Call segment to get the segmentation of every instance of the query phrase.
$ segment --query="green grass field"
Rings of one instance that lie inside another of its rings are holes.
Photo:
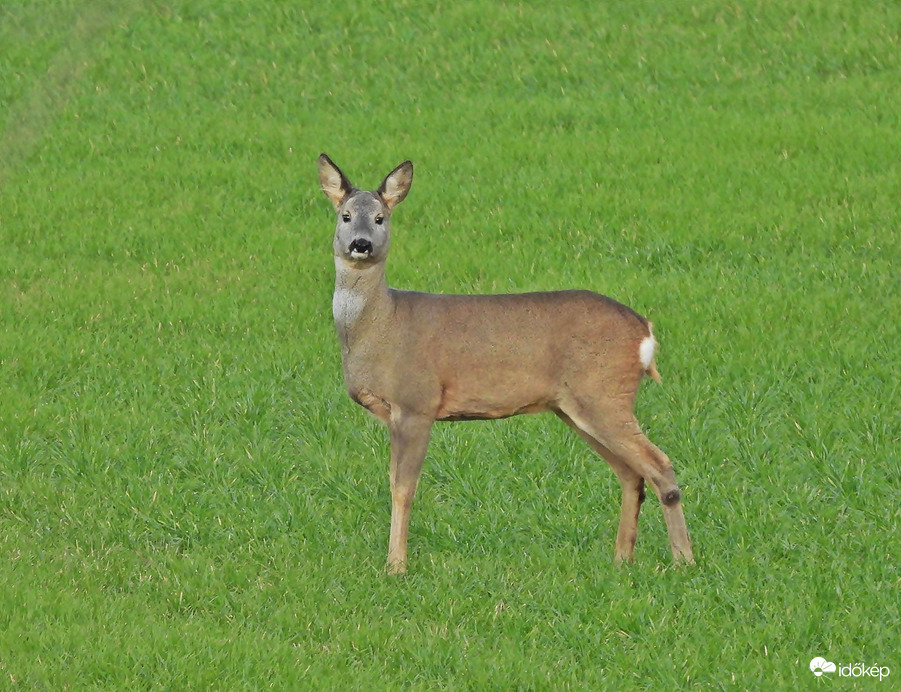
[[[0,690],[371,690],[892,689],[901,684],[901,391],[897,369],[901,354],[901,6],[853,0],[737,3],[343,2],[3,0],[0,11]],[[389,515],[387,433],[345,395],[331,313],[333,211],[319,190],[314,160],[326,150],[359,185],[373,187],[405,157],[417,165],[413,191],[395,215],[389,278],[394,286],[441,292],[496,292],[579,287],[610,294],[654,320],[663,385],[643,384],[637,412],[648,434],[675,463],[698,565],[674,568],[657,498],[644,504],[634,565],[612,564],[620,488],[611,470],[553,416],[436,426],[411,521],[409,576],[390,579],[384,571]],[[890,667],[890,678],[814,677],[808,664],[813,658]]]

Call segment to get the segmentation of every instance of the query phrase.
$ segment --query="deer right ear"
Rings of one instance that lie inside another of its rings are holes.
[[[331,202],[337,211],[343,201],[353,190],[353,186],[343,173],[324,152],[318,157],[318,169],[321,187],[324,193]]]
[[[387,176],[378,189],[377,192],[381,197],[390,211],[405,198],[412,184],[413,174],[413,165],[408,159],[398,166]]]

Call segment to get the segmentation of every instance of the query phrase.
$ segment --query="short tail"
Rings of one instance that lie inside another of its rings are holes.
[[[657,343],[651,331],[652,326],[649,321],[648,326],[649,335],[641,341],[639,348],[639,355],[646,374],[659,383],[661,382],[661,377],[656,367],[654,359]]]

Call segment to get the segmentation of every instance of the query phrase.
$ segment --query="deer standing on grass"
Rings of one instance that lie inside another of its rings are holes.
[[[573,290],[503,295],[442,295],[388,288],[385,269],[390,242],[390,215],[412,187],[413,165],[407,160],[392,171],[375,191],[357,190],[325,153],[317,159],[321,187],[338,214],[333,246],[336,272],[333,312],[340,343],[345,384],[351,398],[386,423],[390,434],[390,482],[392,506],[387,570],[395,575],[406,572],[409,513],[434,422],[495,419],[526,413],[553,411],[611,465],[622,485],[622,505],[615,550],[616,561],[632,561],[645,482],[649,482],[661,502],[674,560],[693,563],[692,550],[681,504],[681,496],[669,458],[644,436],[633,413],[634,398],[644,375],[660,380],[654,362],[655,343],[650,322],[629,308],[605,296],[588,291]]]

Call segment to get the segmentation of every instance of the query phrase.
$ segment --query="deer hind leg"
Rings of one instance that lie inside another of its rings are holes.
[[[607,461],[619,479],[622,491],[622,500],[621,511],[615,546],[615,562],[632,562],[634,549],[637,536],[640,509],[645,497],[645,482],[643,477],[632,469],[589,434],[580,428],[564,413],[558,412],[558,416],[572,428],[595,451]]]
[[[393,409],[388,424],[390,435],[390,482],[392,501],[392,506],[387,568],[390,575],[405,574],[407,567],[407,541],[411,506],[421,472],[433,421],[429,418],[406,415]]]
[[[599,444],[591,446],[606,459],[619,478],[622,490],[622,500],[620,518],[617,534],[614,558],[616,562],[632,562],[637,535],[639,514],[641,506],[645,498],[645,481],[640,475],[621,462],[608,451]]]
[[[668,532],[672,554],[676,562],[694,563],[693,554],[681,503],[681,493],[669,458],[644,435],[633,415],[617,421],[600,421],[583,409],[577,412],[566,412],[562,417],[574,427],[585,440],[609,462],[620,479],[623,489],[623,503],[615,557],[619,560],[631,558],[630,535],[633,547],[637,526],[638,509],[644,486],[635,480],[636,476],[650,484],[660,500]]]

